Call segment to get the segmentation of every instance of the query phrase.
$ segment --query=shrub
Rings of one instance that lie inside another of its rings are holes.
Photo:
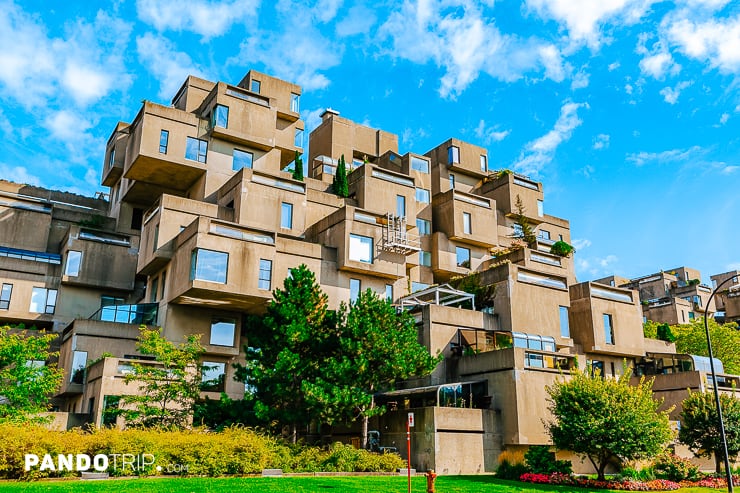
[[[568,257],[571,253],[575,253],[574,247],[566,242],[561,240],[555,242],[551,247],[550,253],[563,257]]]
[[[572,472],[571,462],[566,460],[557,460],[554,452],[550,451],[550,446],[535,445],[529,447],[524,456],[525,462],[528,467],[533,473],[542,474],[550,474],[554,473],[571,474]]]
[[[503,479],[519,480],[523,474],[531,472],[525,463],[525,459],[524,454],[520,451],[503,451],[498,457],[499,465],[496,471],[496,476]]]
[[[648,466],[639,470],[631,467],[624,467],[620,472],[620,477],[632,480],[641,481],[648,481],[656,479],[654,470],[652,466]]]
[[[666,453],[658,457],[654,462],[654,468],[656,477],[673,481],[690,480],[696,480],[699,476],[699,468],[690,461],[673,454]]]

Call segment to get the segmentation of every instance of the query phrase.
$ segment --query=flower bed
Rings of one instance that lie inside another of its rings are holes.
[[[520,476],[520,481],[538,484],[565,485],[574,486],[583,488],[634,491],[669,491],[692,487],[726,488],[726,481],[724,477],[708,476],[695,481],[684,480],[679,483],[663,479],[657,479],[646,481],[624,480],[619,481],[615,480],[598,481],[598,480],[572,476],[567,474],[557,473],[549,474],[525,473]],[[740,484],[740,476],[733,476],[733,484]]]

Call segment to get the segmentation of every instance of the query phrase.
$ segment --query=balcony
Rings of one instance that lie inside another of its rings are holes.
[[[435,195],[433,202],[433,221],[436,230],[446,234],[449,239],[458,242],[490,248],[498,243],[495,202],[488,198],[454,190],[450,190],[444,193]]]
[[[106,155],[106,159],[103,170],[102,185],[112,187],[119,180],[123,173],[126,149],[126,145],[128,140],[128,124],[123,122],[119,122],[116,127],[108,142]]]
[[[88,318],[88,320],[128,324],[145,325],[157,325],[159,303],[142,303],[144,304],[124,305],[109,305],[101,308]]]

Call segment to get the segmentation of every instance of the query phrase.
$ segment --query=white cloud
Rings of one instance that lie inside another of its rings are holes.
[[[616,255],[610,254],[604,257],[590,257],[588,258],[576,257],[576,267],[578,272],[583,275],[587,275],[592,278],[601,277],[612,273],[614,264],[618,263],[619,259]]]
[[[574,90],[585,88],[589,86],[589,79],[590,77],[588,73],[582,70],[574,75],[571,85],[571,89]]]
[[[707,63],[710,67],[718,69],[721,73],[740,74],[740,17],[734,16],[722,19],[697,20],[690,9],[685,9],[677,12],[665,23],[664,34],[671,44],[686,56]]]
[[[629,83],[624,86],[625,92],[629,95],[631,95],[633,92],[633,86]]]
[[[556,150],[559,145],[570,138],[574,129],[581,125],[582,121],[577,114],[579,107],[589,108],[587,103],[576,103],[568,101],[563,104],[559,117],[551,131],[527,144],[517,160],[512,166],[515,170],[535,176],[551,161]]]
[[[511,130],[499,130],[499,126],[495,125],[491,127],[486,127],[485,121],[481,119],[474,132],[477,139],[485,145],[489,145],[494,142],[498,142],[503,140],[510,134]]]
[[[136,43],[137,51],[141,65],[147,67],[160,84],[159,99],[168,102],[173,98],[188,75],[203,76],[203,71],[197,67],[187,53],[176,51],[175,45],[165,38],[151,33],[147,33],[137,38]]]
[[[606,134],[599,134],[594,138],[593,149],[597,150],[601,149],[608,148],[610,143],[610,135]]]
[[[321,116],[325,111],[324,107],[311,110],[305,110],[301,111],[301,118],[304,122],[306,134],[309,134],[316,128],[320,125],[322,121]]]
[[[62,110],[52,114],[45,120],[44,125],[49,131],[52,137],[62,141],[69,142],[78,138],[91,128],[91,123],[67,110]]]
[[[592,244],[590,240],[586,239],[573,239],[572,242],[574,248],[578,251],[580,251],[588,247]]]
[[[416,3],[409,0],[405,0],[399,9],[390,13],[386,21],[378,30],[378,41],[391,40],[391,46],[385,49],[385,54],[420,64],[432,62],[444,70],[439,91],[442,97],[454,98],[468,87],[482,72],[503,81],[510,82],[521,78],[529,72],[544,73],[545,77],[557,81],[562,81],[567,72],[559,49],[553,44],[533,38],[523,39],[513,35],[502,34],[493,21],[484,18],[477,4],[470,2],[448,2],[433,1]]]
[[[729,119],[730,115],[727,113],[723,113],[720,118],[720,124],[722,125],[726,124]]]
[[[672,105],[677,103],[681,92],[682,91],[693,84],[693,81],[681,81],[674,88],[667,87],[663,88],[660,92],[666,102]]]
[[[345,17],[338,21],[335,26],[335,30],[338,36],[343,37],[361,34],[368,34],[375,24],[377,20],[375,12],[362,5],[355,5],[349,9]]]
[[[647,11],[653,0],[527,0],[526,5],[544,19],[552,19],[558,22],[566,28],[571,42],[577,44],[584,42],[593,48],[597,48],[603,40],[603,35],[600,30],[605,25],[610,22],[624,24],[632,24],[638,21]]]
[[[11,166],[4,163],[0,163],[0,175],[3,179],[20,184],[25,184],[37,186],[41,186],[41,180],[36,176],[30,173],[26,167],[20,166]]]
[[[424,139],[430,135],[423,128],[413,129],[407,127],[403,131],[401,135],[401,141],[406,148],[413,148],[415,144],[419,139]]]
[[[608,70],[611,72],[617,69],[621,66],[620,62],[616,61],[618,62],[614,62],[608,65]]]
[[[595,170],[594,166],[588,164],[581,168],[578,172],[583,175],[587,178],[590,178],[596,170]]]
[[[725,269],[728,271],[735,271],[740,270],[740,262],[734,262],[726,265]]]
[[[728,175],[740,171],[740,166],[734,165],[728,165],[730,166],[725,166],[721,171],[722,174],[726,174]]]
[[[136,6],[139,19],[153,26],[159,31],[171,30],[176,31],[190,31],[200,35],[205,39],[220,36],[229,31],[233,25],[257,16],[259,2],[255,0],[237,0],[230,2],[224,2],[201,0],[189,0],[186,5],[176,2],[163,2],[156,0],[137,0]]]
[[[641,166],[647,163],[655,162],[659,164],[674,162],[686,161],[692,156],[701,152],[702,148],[698,146],[694,146],[688,149],[675,149],[653,153],[642,151],[638,153],[628,154],[626,158],[629,161],[633,162],[636,166]]]

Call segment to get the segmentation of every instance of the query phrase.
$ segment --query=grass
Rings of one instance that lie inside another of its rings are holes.
[[[345,477],[295,477],[273,478],[174,478],[128,479],[101,481],[88,481],[82,482],[77,480],[55,481],[41,481],[28,483],[18,482],[0,482],[0,493],[21,491],[32,493],[42,492],[67,493],[100,493],[112,491],[127,493],[220,493],[227,491],[270,493],[280,493],[288,491],[292,493],[324,493],[333,491],[339,493],[397,492],[407,492],[407,481],[405,477],[392,476],[370,477]],[[437,479],[436,490],[440,493],[521,493],[591,491],[564,486],[532,485],[520,482],[500,480],[490,475],[479,475],[475,476],[442,476]],[[426,492],[426,479],[422,476],[412,478],[412,492]],[[723,491],[706,488],[685,488],[677,491],[681,493],[705,493]],[[602,492],[607,490],[594,490]]]

